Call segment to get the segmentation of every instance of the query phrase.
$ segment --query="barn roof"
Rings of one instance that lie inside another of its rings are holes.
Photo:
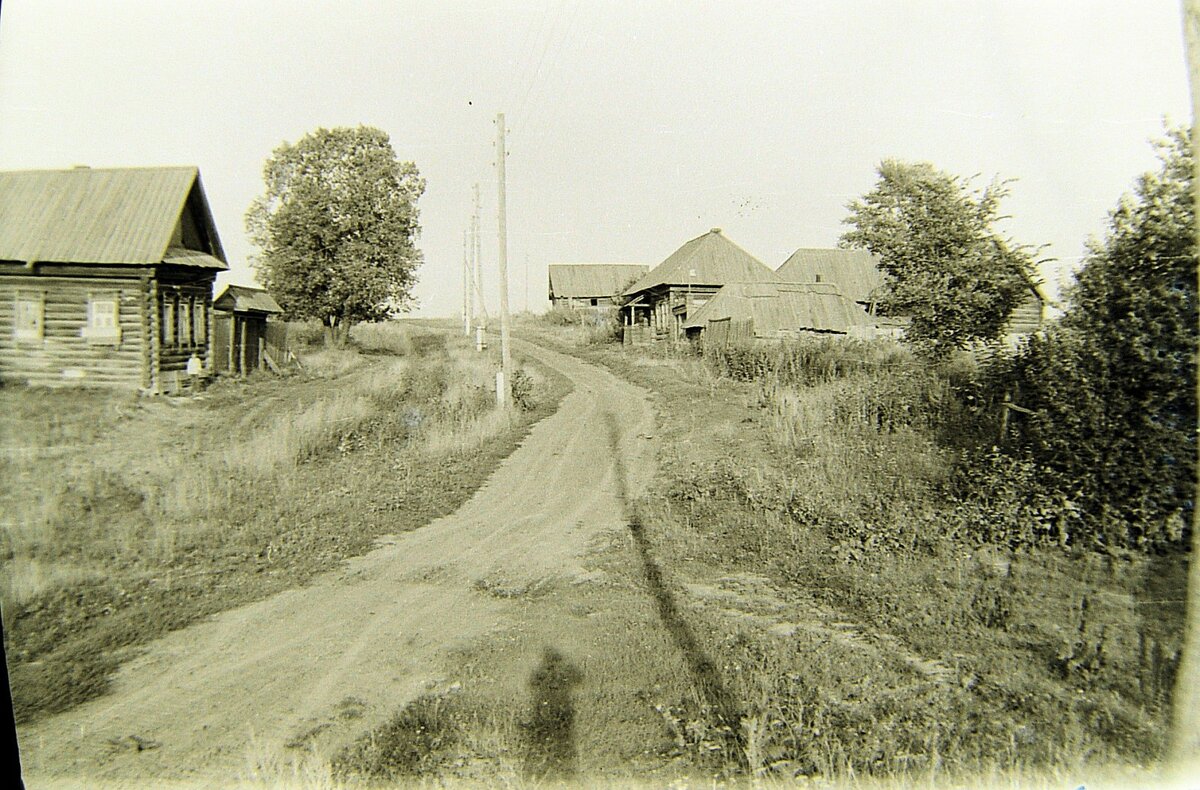
[[[885,277],[878,267],[879,258],[865,249],[802,248],[795,251],[776,271],[777,279],[797,283],[828,282],[836,284],[841,292],[855,302],[865,303],[878,299]]]
[[[207,268],[226,268],[223,252],[196,166],[174,167],[99,169],[82,167],[65,170],[0,171],[0,261],[114,264],[151,264],[163,262],[180,217],[190,202],[196,220],[209,239],[208,260],[187,257],[183,265],[201,265]]]
[[[721,286],[731,282],[763,282],[775,280],[775,272],[722,234],[721,229],[715,228],[707,233],[687,242],[625,291],[625,295],[633,295],[659,285],[672,285]]]
[[[618,293],[632,281],[648,272],[650,268],[647,264],[600,263],[578,263],[574,264],[557,263],[549,265],[549,290],[554,297],[610,297]]]
[[[235,312],[281,313],[282,309],[270,294],[263,289],[229,284],[213,302],[213,309],[220,310],[231,310]]]
[[[833,283],[736,282],[727,284],[687,320],[683,328],[705,328],[709,320],[730,319],[734,321],[752,320],[755,336],[767,337],[798,330],[822,332],[848,333],[851,328],[873,326],[874,322],[858,304],[841,294]]]

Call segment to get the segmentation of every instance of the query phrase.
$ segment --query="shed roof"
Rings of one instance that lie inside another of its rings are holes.
[[[605,264],[595,263],[551,263],[549,267],[549,290],[554,297],[610,297],[618,293],[632,281],[647,273],[650,268],[647,264],[609,263]]]
[[[661,285],[721,286],[731,282],[765,282],[775,280],[775,272],[722,234],[721,228],[716,228],[687,242],[625,291],[628,296]]]
[[[799,283],[828,282],[836,284],[841,292],[855,302],[866,303],[879,298],[884,276],[878,267],[879,259],[870,251],[857,249],[820,248],[799,248],[775,272],[780,280]]]
[[[180,263],[225,269],[224,256],[196,166],[139,168],[97,169],[82,167],[65,170],[0,171],[0,261],[118,264],[151,264],[164,262],[174,231],[190,201],[199,215],[197,219],[209,239],[208,260],[187,258]]]
[[[789,331],[806,331],[846,333],[853,327],[872,327],[875,323],[858,304],[841,294],[833,283],[736,282],[725,285],[684,324],[685,329],[706,327],[709,320],[753,320],[755,336],[766,337]]]
[[[213,308],[219,310],[231,310],[235,312],[282,313],[282,309],[270,294],[265,289],[230,284],[214,299]]]

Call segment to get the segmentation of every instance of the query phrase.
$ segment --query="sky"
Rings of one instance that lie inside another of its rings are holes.
[[[243,213],[263,188],[262,167],[274,148],[319,127],[370,125],[386,130],[400,159],[414,162],[428,182],[420,207],[424,258],[415,290],[418,315],[450,316],[461,310],[462,235],[470,220],[473,184],[480,184],[485,290],[493,312],[497,303],[498,203],[495,163],[496,113],[506,113],[509,290],[512,309],[545,309],[548,262],[660,262],[684,242],[715,227],[774,269],[798,247],[835,246],[849,201],[872,189],[882,159],[925,161],[953,174],[1013,178],[1003,230],[1020,243],[1045,246],[1043,276],[1054,293],[1083,255],[1086,238],[1103,233],[1107,213],[1157,159],[1149,140],[1162,135],[1164,119],[1186,124],[1191,118],[1179,4],[1173,0],[1113,2],[996,1],[697,2],[536,0],[525,2],[375,2],[120,0],[4,0],[0,12],[0,169],[197,164],[230,265],[218,282],[255,283]]]

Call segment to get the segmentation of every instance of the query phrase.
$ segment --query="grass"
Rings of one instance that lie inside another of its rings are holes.
[[[457,508],[487,478],[498,460],[513,450],[531,424],[552,410],[568,386],[559,376],[528,367],[528,409],[502,416],[494,409],[493,363],[441,331],[392,325],[360,329],[353,348],[303,353],[304,373],[283,378],[258,374],[242,381],[220,381],[199,398],[140,400],[109,393],[11,388],[0,391],[0,407],[6,416],[0,505],[5,515],[0,541],[0,601],[16,711],[19,722],[69,707],[101,693],[127,649],[207,615],[301,583],[343,559],[372,549],[376,536],[418,527]]]
[[[987,424],[948,391],[954,380],[927,375],[893,350],[841,363],[832,345],[788,351],[781,362],[753,362],[754,375],[731,375],[731,364],[693,355],[585,344],[569,334],[556,343],[651,389],[657,395],[659,477],[636,508],[649,550],[679,598],[678,611],[735,701],[740,727],[719,750],[727,770],[746,769],[760,782],[810,776],[845,782],[872,776],[916,782],[965,776],[1080,776],[1155,765],[1163,750],[1183,619],[1186,556],[1097,553],[997,538],[1011,534],[977,519],[1034,519],[1018,485],[983,504],[964,495],[955,481],[965,460],[962,445],[987,432]],[[700,734],[728,724],[700,699],[667,707],[667,725],[696,756],[710,749]],[[535,327],[530,332],[554,343],[553,330]]]

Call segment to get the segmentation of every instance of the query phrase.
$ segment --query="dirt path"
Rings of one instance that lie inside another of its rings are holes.
[[[624,526],[619,493],[622,483],[634,492],[642,488],[651,467],[652,412],[645,392],[591,365],[523,342],[518,348],[567,375],[575,386],[557,413],[535,426],[522,446],[501,464],[487,484],[460,510],[419,530],[386,539],[380,548],[309,585],[230,612],[162,638],[121,669],[109,695],[22,729],[19,734],[28,784],[107,781],[135,785],[174,777],[219,787],[244,776],[250,761],[300,745],[326,754],[385,720],[437,680],[439,667],[449,652],[517,622],[525,607],[505,594],[584,575],[579,561],[596,538]],[[627,480],[617,481],[612,448],[614,427]]]

